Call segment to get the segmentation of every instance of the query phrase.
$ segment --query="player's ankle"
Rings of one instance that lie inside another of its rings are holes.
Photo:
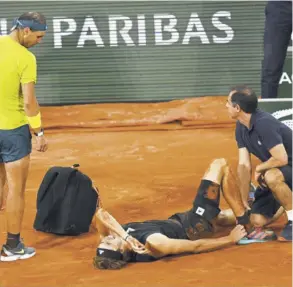
[[[250,223],[249,223],[245,225],[244,226],[247,233],[248,234],[249,234],[253,231],[255,227]]]
[[[237,224],[244,225],[244,226],[250,223],[249,218],[249,217],[247,210],[242,216],[236,217]]]
[[[12,248],[18,247],[16,246],[19,244],[20,240],[20,233],[16,234],[13,234],[8,232],[7,234],[7,238],[6,245],[7,245]]]

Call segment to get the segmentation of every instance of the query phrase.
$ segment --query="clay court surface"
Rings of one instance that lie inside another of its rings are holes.
[[[104,206],[122,223],[139,220],[154,219],[163,219],[175,212],[182,211],[190,207],[200,180],[207,166],[214,158],[225,157],[236,169],[237,157],[237,150],[234,139],[234,123],[228,119],[225,108],[225,98],[213,97],[157,104],[108,104],[65,107],[42,107],[43,116],[49,142],[49,150],[43,154],[33,151],[31,165],[26,194],[26,207],[22,235],[26,244],[34,246],[37,250],[37,255],[30,260],[7,263],[0,263],[0,287],[22,286],[26,287],[77,286],[148,286],[152,287],[185,286],[227,287],[232,286],[267,286],[286,287],[292,286],[292,253],[291,244],[275,242],[245,246],[235,246],[223,250],[202,254],[170,258],[152,263],[142,263],[132,264],[119,271],[105,271],[95,270],[92,265],[92,259],[95,253],[97,239],[96,232],[92,227],[90,233],[77,237],[62,237],[36,232],[32,227],[36,212],[36,197],[38,188],[45,173],[49,167],[57,165],[69,166],[77,162],[81,165],[80,169],[92,178],[100,190]],[[5,214],[0,211],[0,239],[1,245],[5,240]],[[285,219],[281,219],[273,227],[278,233]],[[223,200],[220,207],[228,207]],[[229,231],[224,229],[223,234]]]

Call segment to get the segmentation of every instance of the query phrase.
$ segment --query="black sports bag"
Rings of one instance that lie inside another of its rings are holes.
[[[80,165],[77,164],[72,167],[52,167],[47,171],[39,188],[37,198],[37,212],[34,224],[34,228],[39,231],[62,235],[77,235],[88,232],[91,222],[96,210],[98,201],[98,195],[92,184],[92,180],[86,175],[75,168]]]

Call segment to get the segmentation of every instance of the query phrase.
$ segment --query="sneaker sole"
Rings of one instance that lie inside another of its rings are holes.
[[[28,259],[32,257],[37,253],[35,251],[34,253],[21,255],[17,255],[5,256],[1,256],[0,261],[5,262],[11,262],[19,260],[23,260]]]
[[[237,244],[240,245],[246,245],[256,243],[262,243],[276,241],[277,239],[277,237],[270,237],[272,238],[258,239],[253,239],[243,238],[239,240]]]
[[[256,243],[263,243],[268,242],[267,240],[253,239],[240,239],[242,240],[238,241],[237,245],[246,245]]]

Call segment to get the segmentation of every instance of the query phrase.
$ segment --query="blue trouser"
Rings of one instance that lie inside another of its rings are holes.
[[[261,92],[261,98],[277,98],[279,83],[283,70],[283,68],[287,53],[287,49],[291,38],[292,28],[292,1],[268,1],[265,11],[266,19],[265,18],[264,41],[264,57],[262,65]]]

